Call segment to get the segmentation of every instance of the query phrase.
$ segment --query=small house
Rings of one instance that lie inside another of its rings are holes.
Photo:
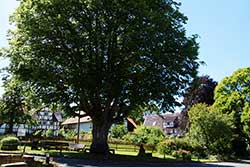
[[[167,135],[175,136],[179,136],[180,134],[179,122],[180,120],[180,114],[178,113],[170,113],[172,114],[156,115],[151,115],[145,116],[144,122],[144,126],[154,126],[158,127]]]
[[[92,130],[92,118],[91,120],[90,116],[86,116],[81,118],[80,119],[79,121],[79,117],[69,118],[65,120],[62,124],[62,126],[66,129],[73,130],[77,132],[78,128],[78,122],[80,122],[80,131],[89,132],[93,131]]]

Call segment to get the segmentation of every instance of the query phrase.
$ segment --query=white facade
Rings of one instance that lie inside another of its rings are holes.
[[[77,132],[78,130],[78,122],[80,122],[80,131],[89,132],[93,131],[92,130],[92,121],[90,117],[88,116],[80,118],[80,121],[78,117],[73,118],[69,118],[65,120],[62,124],[66,130],[67,129],[73,130]]]

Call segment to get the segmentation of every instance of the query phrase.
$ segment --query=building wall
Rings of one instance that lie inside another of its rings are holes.
[[[89,132],[93,131],[92,130],[92,122],[82,122],[84,123],[80,123],[80,131]],[[69,125],[64,125],[65,128],[73,130],[77,132],[78,128],[77,124],[67,124]]]
[[[92,130],[92,126],[93,128],[92,123],[93,122],[84,122],[86,123],[81,123],[80,126],[80,131],[89,132],[93,131]]]

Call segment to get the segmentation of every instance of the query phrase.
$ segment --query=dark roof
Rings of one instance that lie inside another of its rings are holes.
[[[178,113],[175,113],[171,114],[165,114],[161,116],[163,117],[165,121],[169,122],[173,122],[177,119],[179,119],[177,118],[181,115]]]
[[[62,122],[62,113],[60,112],[54,112],[54,115],[58,122]]]
[[[150,116],[146,116],[144,120],[144,126],[158,126],[162,128],[163,120],[163,118],[161,116],[157,115],[148,115]]]
[[[172,114],[156,115],[151,115],[145,116],[144,122],[144,126],[157,126],[162,128],[163,124],[163,122],[167,121],[168,122],[173,122],[181,115],[178,113],[172,113],[174,114],[170,113]]]

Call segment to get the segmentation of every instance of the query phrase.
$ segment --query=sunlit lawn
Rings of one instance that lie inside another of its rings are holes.
[[[140,158],[137,157],[139,149],[137,146],[131,145],[113,144],[109,145],[111,149],[115,149],[115,155],[111,157],[115,158],[113,159],[136,160],[138,159],[148,161],[152,160],[161,161],[178,161],[180,160],[176,160],[173,156],[168,155],[164,155],[157,152],[153,152],[152,157],[148,157]],[[42,155],[46,155],[44,154],[48,153],[52,156],[61,156],[74,158],[89,159],[96,158],[94,157],[93,157],[88,153],[74,151],[68,150],[63,150],[61,153],[60,150],[46,150],[42,149],[38,150],[31,150],[31,146],[26,146],[25,149],[25,154]],[[17,151],[6,151],[0,150],[2,152],[22,153],[23,153],[24,149],[24,146],[19,146]],[[193,158],[192,161],[196,161],[203,162],[210,161],[212,160],[205,159],[201,159]],[[85,144],[89,149],[90,143],[91,142],[83,142],[83,144]],[[146,152],[151,153],[149,150]]]

